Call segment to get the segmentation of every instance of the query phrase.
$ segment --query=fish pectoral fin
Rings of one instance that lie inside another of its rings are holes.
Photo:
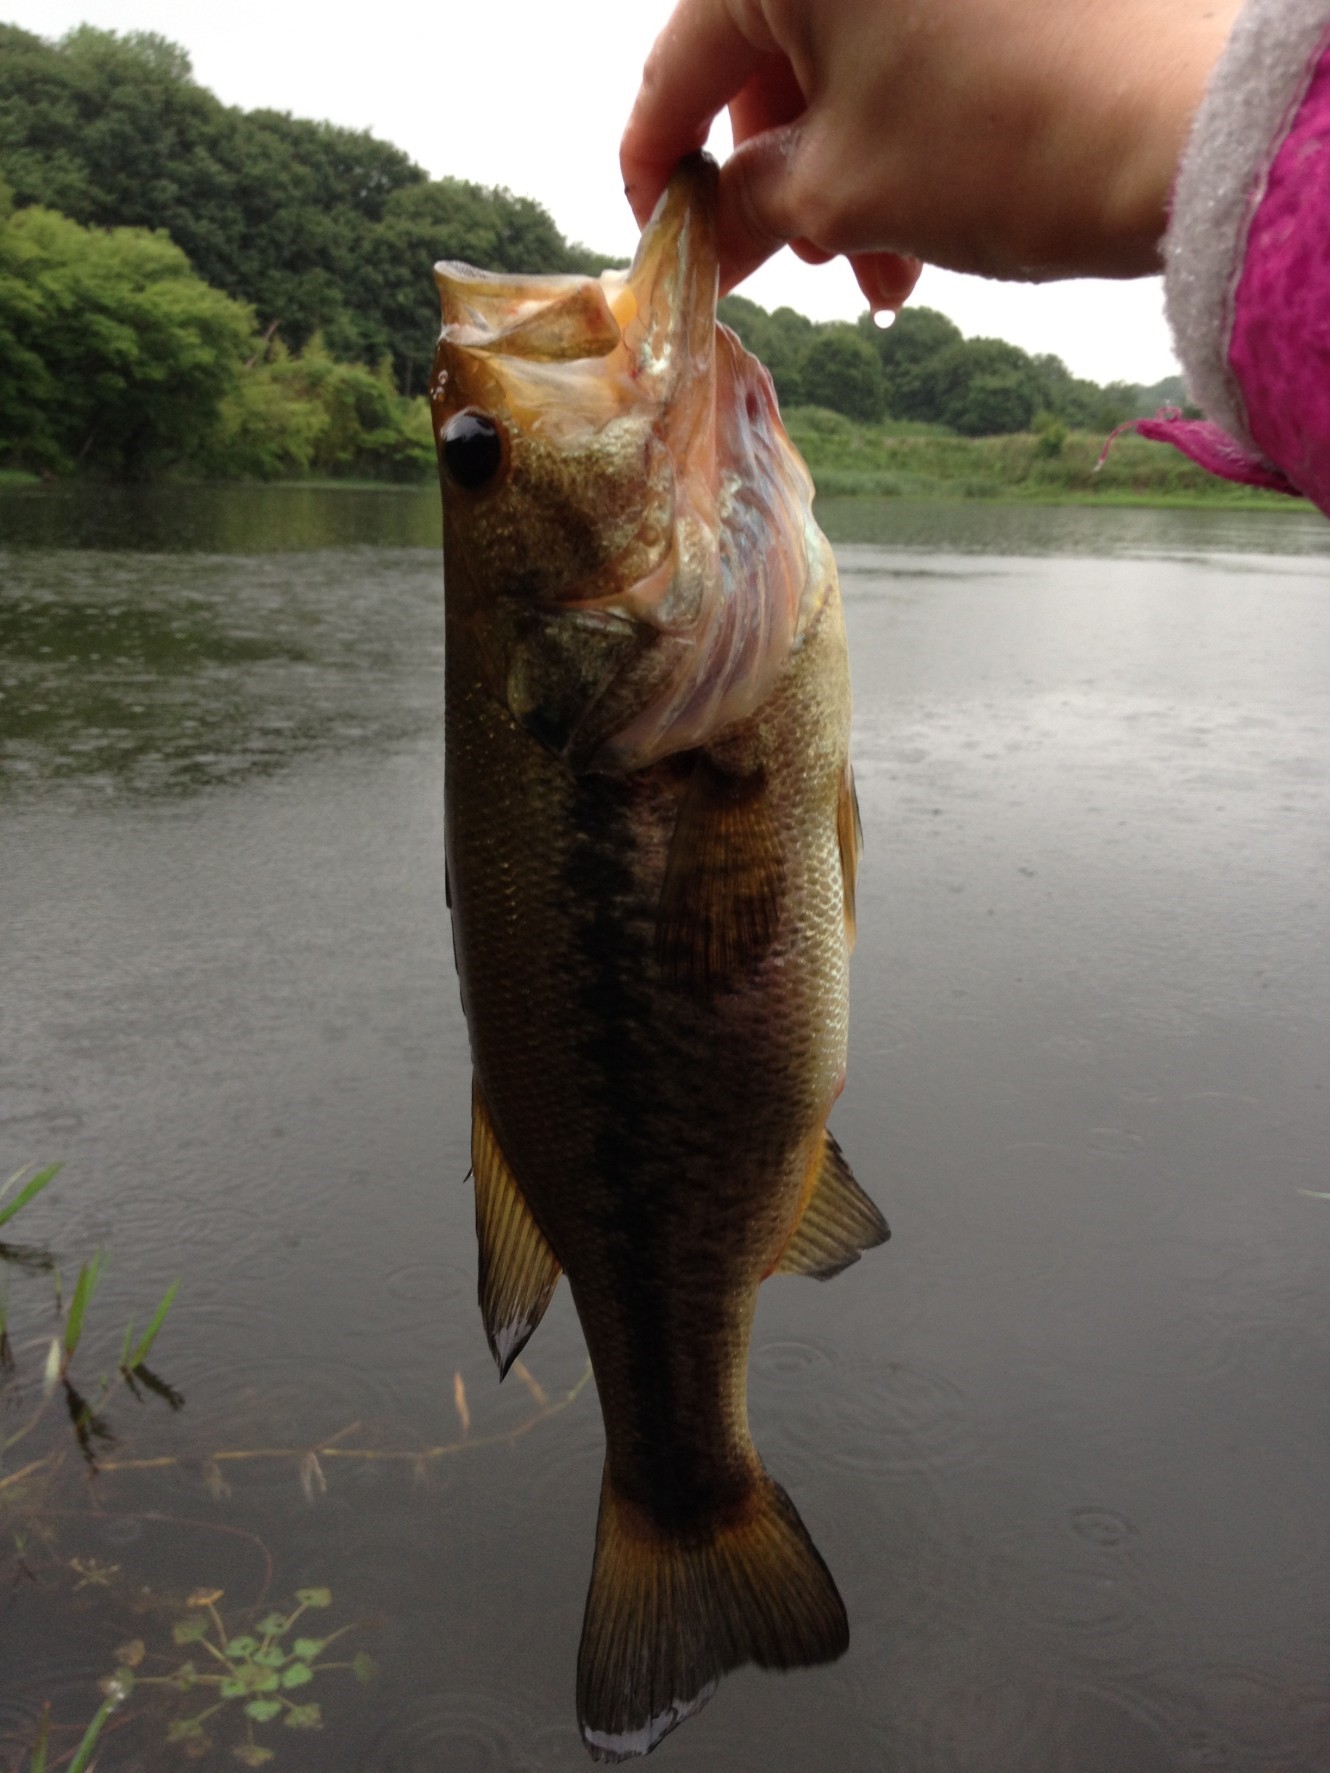
[[[658,916],[656,953],[665,978],[704,997],[735,982],[768,951],[776,935],[785,869],[765,776],[760,770],[745,776],[727,775],[698,751],[690,781],[684,793],[669,850]]]
[[[707,1703],[724,1673],[747,1662],[776,1670],[824,1663],[838,1658],[849,1644],[848,1622],[834,1581],[784,1490],[758,1466],[748,1498],[723,1519],[698,1522],[678,1536],[663,1528],[641,1507],[616,1492],[607,1471],[603,1480],[593,1569],[578,1656],[578,1715],[583,1739],[595,1761],[618,1762],[650,1752],[668,1732]]]
[[[471,1153],[475,1183],[477,1232],[479,1248],[479,1300],[488,1341],[502,1379],[539,1323],[556,1286],[562,1268],[535,1221],[495,1133],[479,1084],[473,1080]]]
[[[863,830],[852,768],[847,762],[842,778],[837,802],[837,835],[842,874],[845,921],[848,941],[853,945],[856,933],[856,889],[858,865],[863,846]]]
[[[862,1252],[887,1240],[890,1234],[882,1214],[856,1181],[845,1158],[833,1136],[826,1131],[820,1166],[806,1207],[772,1272],[805,1274],[823,1280],[832,1278],[857,1261]]]

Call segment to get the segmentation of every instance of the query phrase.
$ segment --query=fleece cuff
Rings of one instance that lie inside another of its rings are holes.
[[[1248,455],[1265,454],[1250,427],[1247,397],[1230,360],[1237,290],[1247,254],[1249,231],[1265,196],[1270,172],[1301,108],[1330,35],[1330,0],[1247,0],[1209,83],[1180,166],[1165,245],[1167,311],[1192,398]]]

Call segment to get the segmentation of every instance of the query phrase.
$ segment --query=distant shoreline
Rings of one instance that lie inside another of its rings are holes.
[[[1207,474],[1170,448],[1128,434],[1117,439],[1099,468],[1105,438],[1089,432],[1056,430],[975,438],[961,437],[940,427],[891,421],[859,422],[825,409],[795,406],[785,416],[788,430],[808,465],[819,498],[1053,505],[1300,511],[1306,502],[1261,489],[1236,485]],[[432,474],[408,481],[328,477],[204,480],[164,476],[137,483],[149,489],[169,485],[255,486],[310,490],[418,492],[432,487]],[[45,481],[27,472],[0,469],[0,492],[36,492],[46,485],[56,494],[98,485],[126,484],[70,475]]]

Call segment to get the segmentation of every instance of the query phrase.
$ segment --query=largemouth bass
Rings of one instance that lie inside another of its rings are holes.
[[[673,177],[625,275],[512,278],[449,263],[436,268],[444,320],[431,388],[445,510],[447,863],[455,948],[474,1064],[472,1147],[484,1326],[502,1375],[538,1324],[562,1270],[567,1273],[595,1372],[608,1445],[578,1670],[579,1723],[595,1758],[612,1761],[647,1751],[710,1696],[723,1672],[747,1661],[778,1669],[835,1659],[849,1642],[844,1604],[792,1505],[761,1464],[747,1428],[746,1366],[758,1284],[774,1271],[831,1276],[888,1235],[825,1126],[844,1079],[858,822],[848,756],[850,680],[832,552],[811,518],[812,483],[780,424],[770,377],[716,319],[715,165],[695,155]]]

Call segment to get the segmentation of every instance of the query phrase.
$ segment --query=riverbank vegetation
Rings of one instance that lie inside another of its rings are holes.
[[[532,200],[450,178],[432,179],[389,142],[324,123],[227,107],[194,81],[186,52],[157,35],[78,28],[57,43],[0,24],[0,482],[16,475],[210,479],[350,478],[425,482],[435,462],[424,388],[438,322],[430,267],[445,258],[502,271],[595,273],[617,261],[565,240],[547,213]],[[1218,485],[1170,451],[1125,438],[1100,474],[1092,473],[1103,437],[1117,425],[1182,399],[1181,381],[1100,387],[1000,339],[965,338],[947,317],[908,307],[892,327],[814,322],[786,307],[771,314],[739,295],[721,302],[721,315],[767,365],[821,491],[913,496],[1249,498]]]
[[[935,425],[886,419],[872,424],[856,422],[827,409],[795,406],[784,411],[786,426],[809,466],[819,494],[830,497],[859,496],[912,499],[1011,499],[1047,503],[1097,502],[1139,504],[1219,505],[1294,510],[1301,503],[1278,493],[1237,485],[1211,476],[1172,449],[1127,433],[1114,440],[1106,452],[1103,429],[1073,430],[1047,412],[1036,416],[1035,428],[1021,433],[967,438]]]

